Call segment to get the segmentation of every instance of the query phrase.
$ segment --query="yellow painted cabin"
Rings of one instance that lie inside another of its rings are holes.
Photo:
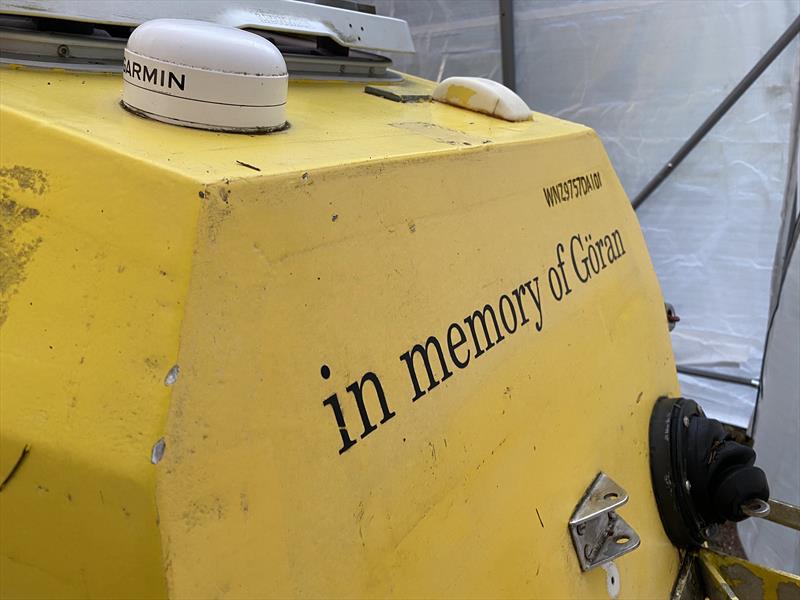
[[[371,598],[608,597],[604,569],[581,572],[566,523],[596,473],[605,472],[630,493],[620,513],[641,537],[641,547],[617,560],[622,598],[667,598],[677,574],[680,557],[662,529],[650,482],[646,432],[655,399],[679,393],[661,294],[634,212],[594,131],[537,112],[531,121],[513,123],[438,102],[404,103],[365,93],[363,83],[293,81],[289,87],[286,130],[266,135],[241,135],[182,128],[142,118],[120,108],[121,75],[4,67],[0,72],[0,251],[1,403],[0,442],[0,595],[4,598]],[[433,83],[409,77],[380,86],[396,93],[431,94]],[[558,186],[582,189],[562,202]]]

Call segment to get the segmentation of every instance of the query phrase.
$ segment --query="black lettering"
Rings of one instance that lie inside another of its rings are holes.
[[[566,275],[564,266],[565,264],[562,254],[565,250],[565,248],[563,244],[559,242],[556,248],[557,259],[557,263],[559,270],[561,274],[561,280],[565,288],[565,292],[564,295],[569,295],[572,291],[567,278]]]
[[[132,72],[132,76],[137,78],[141,80],[140,72],[141,70],[141,66],[139,63],[135,62],[133,64]]]
[[[516,313],[510,297],[504,294],[500,297],[499,304],[500,317],[504,327],[509,334],[513,334],[516,330],[518,326],[518,321]],[[508,321],[506,317],[506,312],[504,309],[504,300],[506,301],[513,317],[513,328],[509,327]]]
[[[449,352],[451,359],[455,365],[461,369],[465,368],[468,364],[470,359],[470,349],[467,350],[466,358],[463,361],[459,359],[456,353],[457,349],[466,342],[466,336],[461,326],[457,323],[452,323],[448,329],[447,335]],[[454,331],[458,331],[459,341],[454,343],[453,336]]]
[[[584,260],[584,265],[587,260],[591,269],[595,274],[599,273],[600,269],[600,262],[597,256],[597,252],[594,246],[591,242],[591,235],[584,239],[586,239],[588,249],[587,256]]]
[[[414,365],[414,353],[419,354],[422,358],[429,380],[428,392],[436,387],[441,382],[434,375],[428,351],[432,345],[435,348],[439,358],[441,370],[443,374],[441,381],[445,380],[452,375],[447,364],[440,344],[438,340],[435,336],[429,336],[424,347],[419,344],[414,345],[409,351],[400,356],[400,360],[405,361],[415,389],[415,395],[412,400],[415,401],[426,393],[420,388]]]
[[[148,81],[152,83],[157,84],[158,69],[154,68],[153,70],[148,69],[147,65],[143,65],[143,80]]]
[[[523,326],[529,322],[529,320],[526,316],[521,296],[525,294],[525,288],[524,284],[520,285],[518,289],[513,290],[512,294],[514,295],[517,300],[518,306],[520,313],[521,317],[521,321],[520,326]]]
[[[554,196],[552,188],[543,188],[543,192],[548,206],[552,207],[556,204],[556,200]]]
[[[537,331],[541,331],[543,326],[543,322],[542,307],[540,297],[540,292],[538,278],[538,276],[527,282],[525,284],[535,304],[538,314],[538,319],[535,325]],[[531,287],[531,283],[535,283],[536,289],[535,294]]]
[[[625,251],[621,235],[618,229],[616,229],[611,233],[613,240],[617,259],[625,254]]]
[[[176,87],[182,91],[184,91],[185,83],[185,74],[181,74],[179,80],[174,73],[170,71],[168,75],[168,88],[172,89],[173,85],[173,81],[176,85]]]
[[[615,255],[614,246],[610,236],[606,235],[604,238],[604,245],[607,251],[607,258],[610,265],[616,260],[617,256]]]
[[[476,319],[480,320],[483,329],[486,342],[486,350],[490,349],[497,343],[501,342],[504,338],[500,330],[496,315],[491,305],[486,304],[483,309],[474,311],[473,315],[465,318],[464,322],[470,326],[470,330],[472,335],[475,348],[475,357],[477,358],[484,353],[478,338],[474,323]],[[486,321],[486,317],[487,311],[492,319],[496,334],[496,340],[492,341]]]
[[[582,283],[586,283],[590,278],[588,270],[582,275],[577,263],[576,259],[575,242],[577,241],[581,251],[584,249],[582,240],[579,235],[572,235],[570,242],[570,251],[573,267],[577,277]]]
[[[563,297],[563,288],[559,274],[558,270],[554,267],[550,267],[548,270],[548,281],[550,286],[551,292],[555,300],[560,301]],[[556,282],[558,286],[558,291],[556,291],[555,284]]]
[[[389,409],[382,386],[379,379],[375,373],[371,372],[366,372],[359,383],[353,382],[346,388],[355,398],[364,428],[361,438],[365,437],[378,427],[371,423],[364,401],[363,394],[363,387],[366,381],[371,382],[376,392],[377,397],[383,413],[383,417],[380,422],[382,424],[386,422],[396,414]]]
[[[323,401],[323,406],[329,406],[332,408],[342,441],[342,446],[338,451],[340,455],[356,444],[356,441],[350,438],[338,398],[336,393]]]
[[[602,184],[599,171],[580,175],[567,179],[561,181],[551,186],[542,188],[545,200],[549,207],[553,207],[560,203],[579,198],[587,195],[594,190],[599,189]],[[566,285],[567,295],[569,292],[569,286],[564,279],[562,274],[562,279]]]
[[[602,264],[602,269],[605,269],[607,265],[603,256],[602,249],[604,245],[604,241],[601,237],[595,244],[596,250]]]

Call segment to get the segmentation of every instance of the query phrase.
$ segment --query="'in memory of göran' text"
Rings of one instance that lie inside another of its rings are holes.
[[[588,284],[626,255],[623,238],[618,229],[599,236],[577,233],[564,242],[557,243],[554,249],[555,262],[543,274],[527,278],[492,302],[477,308],[469,314],[462,316],[399,354],[398,365],[408,377],[408,402],[412,405],[433,392],[443,382],[475,364],[482,356],[526,327],[531,327],[538,333],[546,326],[544,297],[548,294],[557,302],[561,302],[579,286]],[[332,394],[321,403],[330,409],[341,439],[340,455],[357,445],[357,438],[364,439],[396,416],[397,401],[387,397],[379,375],[371,370],[345,388],[348,395]],[[342,402],[355,402],[361,422],[350,423],[345,420]],[[320,371],[322,379],[329,380],[331,372],[327,365],[322,365]]]

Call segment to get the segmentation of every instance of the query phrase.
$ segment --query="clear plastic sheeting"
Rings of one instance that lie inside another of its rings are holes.
[[[516,89],[533,109],[591,126],[599,133],[627,193],[633,198],[773,43],[800,11],[800,0],[705,2],[612,0],[579,1],[515,1]],[[672,336],[677,363],[754,378],[759,378],[770,300],[770,284],[786,176],[792,109],[797,100],[798,42],[794,41],[642,207],[638,213],[666,300],[674,304],[681,320]],[[417,49],[416,57],[395,56],[398,68],[433,79],[443,76],[470,75],[500,79],[501,70],[498,5],[497,1],[431,2],[383,0],[376,2],[378,12],[409,20]],[[755,388],[681,375],[683,394],[698,400],[710,416],[747,428],[755,402]]]
[[[516,2],[516,19],[518,90],[536,109],[586,124],[597,130],[629,196],[637,193],[756,62],[800,11],[800,1],[780,2]],[[671,336],[677,363],[759,378],[769,307],[770,282],[787,168],[787,154],[795,92],[798,46],[795,40],[642,207],[638,213],[666,300],[674,305],[682,320]],[[681,375],[683,393],[700,401],[708,415],[747,428],[755,403],[756,389]]]
[[[499,3],[495,0],[368,0],[376,7],[378,14],[399,18],[407,21],[410,25],[416,49],[416,54],[389,54],[398,70],[436,81],[452,76],[479,76],[502,82],[502,69],[499,18]]]
[[[766,471],[772,498],[796,505],[800,505],[800,422],[800,344],[800,243],[795,236],[793,249],[780,291],[777,307],[768,338],[764,362],[764,382],[754,425],[754,447],[758,456],[758,464]],[[749,556],[759,562],[800,575],[800,532],[764,520],[750,519],[739,525],[740,536]]]

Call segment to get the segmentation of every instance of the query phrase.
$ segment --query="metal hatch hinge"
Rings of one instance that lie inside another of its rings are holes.
[[[569,529],[582,571],[587,571],[611,561],[624,554],[636,549],[640,544],[640,538],[630,525],[616,513],[616,509],[628,502],[628,493],[604,473],[600,472],[596,477],[577,506],[569,522]]]

